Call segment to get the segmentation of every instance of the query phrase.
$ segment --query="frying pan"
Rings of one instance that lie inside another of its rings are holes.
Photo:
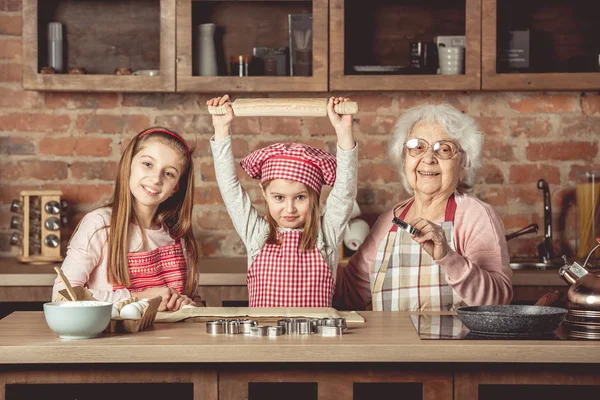
[[[465,326],[472,332],[481,334],[498,335],[541,335],[553,332],[563,321],[567,312],[566,309],[556,307],[521,305],[498,305],[494,306],[473,306],[461,307],[456,310],[458,317]]]

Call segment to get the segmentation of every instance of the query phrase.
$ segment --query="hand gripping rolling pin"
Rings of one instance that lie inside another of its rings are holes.
[[[257,98],[253,99],[238,99],[231,103],[233,110],[235,116],[277,116],[320,117],[327,116],[327,109],[328,99],[308,98],[293,98],[289,99],[275,98]],[[337,103],[334,107],[335,112],[339,114],[356,114],[358,111],[358,103],[351,101]],[[226,115],[226,110],[224,106],[208,106],[208,110],[211,115]]]

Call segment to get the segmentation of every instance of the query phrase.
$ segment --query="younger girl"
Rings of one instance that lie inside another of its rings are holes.
[[[198,257],[197,246],[192,229],[192,215],[194,184],[194,171],[191,151],[187,143],[177,134],[164,128],[150,128],[139,133],[127,146],[121,158],[113,196],[109,204],[86,214],[71,237],[62,270],[73,286],[86,286],[97,300],[114,302],[133,296],[148,298],[161,296],[163,300],[158,310],[178,310],[182,305],[193,304],[191,298],[196,290]],[[57,277],[53,290],[53,299],[64,286]]]
[[[213,154],[217,181],[226,207],[236,229],[247,249],[249,266],[247,282],[251,307],[331,307],[338,260],[338,248],[351,213],[357,192],[357,148],[352,131],[352,117],[348,115],[340,117],[334,110],[334,105],[347,99],[331,98],[328,104],[328,114],[337,136],[337,162],[333,155],[310,146],[294,143],[279,143],[257,150],[242,160],[241,166],[252,178],[260,180],[260,184],[267,207],[266,217],[259,216],[238,180],[232,150],[230,126],[234,116],[228,95],[208,100],[208,106],[225,106],[228,114],[221,116],[212,115],[216,136],[210,141]],[[319,199],[323,183],[333,187],[328,197],[325,212],[321,215]]]

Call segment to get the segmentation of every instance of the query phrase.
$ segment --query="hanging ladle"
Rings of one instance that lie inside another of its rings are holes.
[[[77,297],[73,288],[70,283],[68,279],[64,274],[61,268],[59,267],[54,267],[54,269],[57,273],[65,286],[69,295],[70,296],[72,301],[77,301]]]

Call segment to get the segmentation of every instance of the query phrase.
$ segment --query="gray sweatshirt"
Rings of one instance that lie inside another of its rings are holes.
[[[248,255],[248,269],[264,246],[269,231],[268,224],[264,217],[258,214],[257,210],[252,206],[250,198],[241,185],[236,174],[236,167],[231,146],[232,140],[230,136],[219,140],[211,139],[210,143],[214,159],[216,178],[223,200],[237,232],[245,245]],[[326,261],[335,279],[336,276],[339,256],[338,249],[343,239],[344,234],[354,203],[357,193],[357,176],[358,154],[357,145],[351,150],[342,150],[338,145],[336,156],[337,161],[336,180],[327,200],[321,219],[321,225],[317,240],[316,245]]]

